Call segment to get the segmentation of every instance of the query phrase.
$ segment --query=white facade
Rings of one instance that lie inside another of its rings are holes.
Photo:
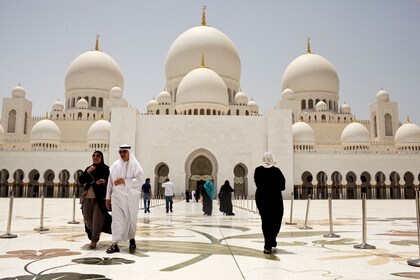
[[[382,89],[376,95],[376,101],[370,107],[370,119],[356,121],[348,104],[339,105],[339,77],[332,63],[325,58],[312,52],[308,41],[307,52],[293,60],[286,69],[282,81],[282,98],[270,109],[260,114],[258,104],[240,86],[241,61],[235,46],[227,36],[215,28],[206,26],[204,10],[202,25],[190,29],[181,34],[169,48],[165,68],[167,80],[163,91],[146,105],[146,112],[130,106],[124,98],[124,78],[118,63],[110,56],[100,51],[97,39],[95,50],[80,54],[69,66],[65,79],[65,105],[59,101],[53,103],[51,112],[44,117],[32,117],[32,102],[25,98],[25,91],[20,85],[12,89],[12,98],[4,98],[0,125],[0,196],[6,196],[13,185],[18,196],[37,196],[37,186],[44,186],[48,196],[71,196],[81,171],[90,163],[90,156],[94,150],[102,150],[109,165],[118,158],[117,147],[122,144],[130,144],[145,171],[144,178],[150,177],[156,195],[161,193],[160,184],[168,177],[174,182],[176,195],[195,188],[198,180],[212,179],[218,188],[226,180],[230,180],[238,196],[255,194],[253,171],[260,163],[264,152],[272,151],[287,180],[286,199],[294,192],[295,198],[306,198],[310,193],[315,198],[326,198],[330,188],[334,198],[358,198],[365,189],[370,198],[414,198],[414,186],[419,185],[420,149],[420,127],[407,121],[403,126],[398,119],[398,103],[390,100],[390,94]],[[257,100],[259,93],[253,93]]]

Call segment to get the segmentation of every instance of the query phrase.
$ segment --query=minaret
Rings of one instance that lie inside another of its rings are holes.
[[[99,35],[98,33],[96,37],[95,50],[98,51],[99,51]]]
[[[309,36],[307,39],[307,49],[306,53],[310,54],[311,53],[310,38]]]
[[[202,26],[206,26],[206,14],[205,9],[206,11],[206,7],[204,4],[202,7],[202,17],[201,24]]]

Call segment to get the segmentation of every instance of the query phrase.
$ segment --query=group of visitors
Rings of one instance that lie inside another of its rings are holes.
[[[140,197],[142,193],[144,201],[144,213],[150,213],[151,186],[149,177],[142,186],[140,182],[144,170],[131,151],[131,146],[122,144],[119,148],[120,158],[109,167],[104,163],[103,152],[95,151],[92,156],[92,164],[88,166],[80,176],[79,181],[86,186],[80,198],[81,206],[85,224],[85,230],[90,241],[90,248],[95,250],[101,232],[112,234],[112,244],[105,252],[110,253],[120,252],[118,243],[129,241],[129,249],[136,249],[136,243],[135,239]],[[284,210],[283,205],[282,192],[285,188],[285,179],[280,169],[275,166],[275,161],[272,154],[268,152],[264,154],[262,164],[255,169],[254,176],[256,187],[255,200],[261,217],[264,240],[264,254],[271,254],[272,248],[277,246],[276,238],[280,230]],[[197,182],[197,191],[193,190],[191,193],[193,201],[197,201],[201,195],[204,215],[211,216],[213,207],[213,202],[216,192],[214,184],[210,180]],[[219,210],[226,215],[234,215],[231,197],[234,190],[227,179],[220,189],[218,196],[220,205]],[[161,185],[165,190],[166,212],[173,212],[173,197],[175,193],[173,183],[168,179]],[[188,203],[190,194],[187,190],[186,197]],[[112,216],[107,212],[112,210]]]

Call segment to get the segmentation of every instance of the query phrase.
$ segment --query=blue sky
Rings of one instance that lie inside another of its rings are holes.
[[[399,103],[399,119],[404,123],[408,114],[412,122],[420,126],[420,2],[415,0],[365,0],[261,1],[218,0],[206,1],[189,0],[167,1],[112,1],[106,0],[38,1],[6,0],[0,2],[0,98],[10,97],[12,88],[20,83],[26,90],[26,97],[33,102],[33,116],[43,116],[57,99],[64,101],[64,81],[68,65],[79,55],[95,47],[96,34],[100,34],[100,49],[114,58],[121,67],[125,79],[124,96],[132,106],[138,107],[141,112],[145,111],[147,103],[152,97],[156,98],[165,85],[165,59],[171,44],[182,32],[200,24],[202,4],[207,6],[207,24],[218,29],[230,37],[237,48],[242,64],[241,89],[259,104],[261,113],[274,106],[281,98],[281,85],[283,72],[291,61],[306,51],[306,39],[310,36],[312,52],[327,58],[335,67],[340,79],[340,105],[344,102],[348,103],[358,119],[369,119],[369,105],[375,102],[375,95],[382,87],[390,93],[390,99]]]

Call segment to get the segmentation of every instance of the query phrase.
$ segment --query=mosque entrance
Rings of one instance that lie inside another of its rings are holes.
[[[210,160],[205,156],[202,155],[197,157],[193,160],[191,164],[190,171],[191,176],[189,177],[188,188],[187,188],[190,192],[193,190],[197,191],[198,187],[202,185],[207,180],[214,182],[214,179],[212,175],[213,173],[213,168]]]

